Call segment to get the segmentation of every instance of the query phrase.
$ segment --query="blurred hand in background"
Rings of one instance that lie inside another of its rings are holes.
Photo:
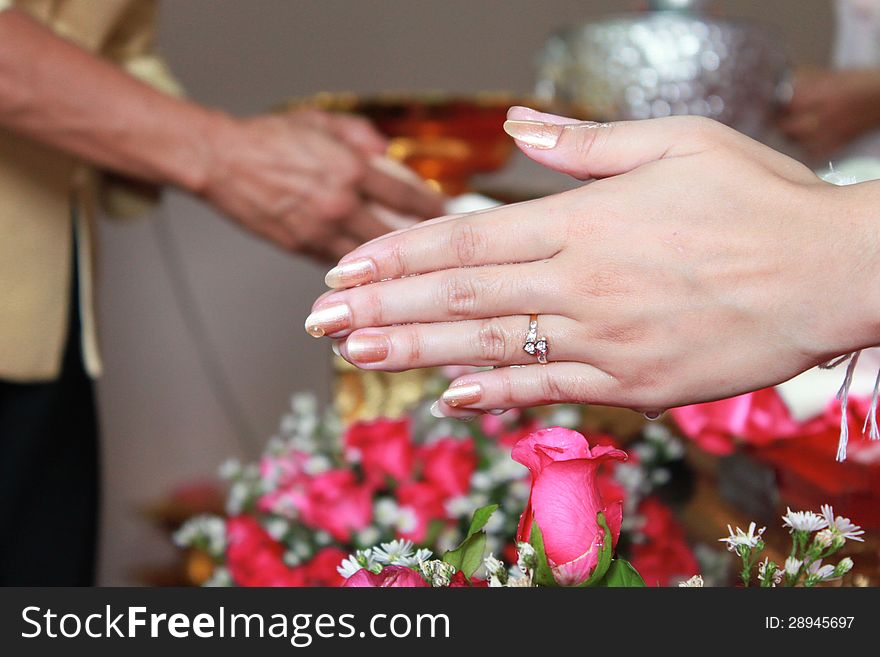
[[[779,126],[783,133],[803,148],[810,156],[818,158],[829,157],[852,141],[873,129],[880,128],[880,68],[844,70],[804,69],[797,74],[791,103],[779,121]]]

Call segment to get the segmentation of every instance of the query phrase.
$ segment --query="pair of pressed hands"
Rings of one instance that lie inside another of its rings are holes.
[[[122,177],[175,186],[198,195],[245,228],[289,250],[332,262],[367,240],[442,212],[442,198],[406,168],[385,158],[386,140],[367,122],[358,118],[309,110],[243,119],[159,92],[110,63],[57,35],[19,8],[0,10],[0,127],[72,155]]]
[[[409,169],[386,158],[387,142],[369,122],[359,117],[308,110],[288,114],[241,119],[221,116],[214,120],[209,139],[212,165],[195,191],[207,201],[246,228],[288,250],[306,254],[327,261],[335,261],[365,241],[441,213],[444,200]]]
[[[726,397],[778,383],[832,357],[878,342],[878,234],[869,213],[876,207],[877,189],[871,184],[840,188],[824,183],[803,165],[715,122],[691,116],[611,124],[583,123],[522,108],[511,108],[505,128],[530,159],[592,184],[538,200],[460,216],[443,217],[372,241],[349,253],[326,277],[331,290],[316,301],[305,326],[311,335],[336,338],[341,355],[359,368],[392,371],[443,365],[496,366],[455,379],[434,410],[453,417],[556,402],[603,404],[650,411]],[[539,333],[550,341],[549,364],[541,365],[522,349],[531,313],[539,314]]]

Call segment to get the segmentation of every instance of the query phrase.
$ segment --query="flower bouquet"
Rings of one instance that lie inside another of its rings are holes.
[[[357,422],[344,428],[334,412],[319,414],[313,397],[298,394],[258,463],[225,462],[220,471],[229,484],[225,515],[195,516],[175,534],[176,543],[214,565],[206,584],[250,586],[337,586],[361,568],[373,576],[386,567],[411,567],[433,562],[433,555],[441,555],[456,568],[457,581],[491,581],[492,574],[484,563],[483,552],[517,562],[517,544],[529,544],[548,565],[534,581],[566,583],[603,580],[606,571],[618,572],[608,556],[617,545],[645,572],[650,584],[669,585],[697,573],[698,565],[671,510],[655,494],[670,478],[669,467],[681,461],[682,445],[661,425],[651,425],[630,448],[629,460],[609,436],[595,436],[592,449],[581,435],[567,428],[541,429],[550,423],[577,427],[581,418],[574,407],[557,407],[548,414],[512,411],[502,416],[488,415],[471,424],[429,418],[427,413],[413,412],[410,417]],[[561,538],[556,525],[578,527],[579,535]],[[449,568],[438,566],[442,581]],[[534,519],[547,513],[547,521]]]

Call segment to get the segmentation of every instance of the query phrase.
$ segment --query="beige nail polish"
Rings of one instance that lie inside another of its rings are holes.
[[[565,126],[534,121],[518,120],[506,120],[503,125],[505,132],[510,136],[519,141],[539,149],[550,149],[555,148]]]
[[[362,258],[340,264],[328,271],[325,277],[325,284],[331,288],[345,288],[372,282],[374,277],[375,270],[375,266],[372,260],[366,258]]]
[[[349,358],[354,361],[360,363],[373,363],[380,362],[386,359],[390,350],[390,340],[384,335],[375,335],[363,334],[350,337],[346,343],[346,350]]]
[[[442,395],[442,401],[451,407],[458,407],[469,406],[480,401],[482,394],[482,387],[478,384],[467,384],[448,388]]]
[[[351,313],[347,304],[342,303],[338,303],[315,310],[308,317],[305,322],[305,329],[312,336],[318,338],[340,331],[348,327],[351,322]]]

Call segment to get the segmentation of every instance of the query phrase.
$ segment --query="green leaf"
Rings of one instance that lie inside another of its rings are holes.
[[[596,585],[602,587],[645,587],[646,585],[642,577],[628,561],[620,558],[613,560],[604,578]]]
[[[603,544],[599,554],[596,566],[591,575],[585,581],[578,585],[580,587],[596,586],[606,574],[612,564],[613,546],[613,539],[603,513],[599,512],[597,515],[597,523],[604,533]]]
[[[458,571],[463,572],[469,579],[483,562],[484,553],[487,537],[485,533],[481,531],[467,537],[457,548],[448,551],[443,555],[442,560],[451,565]]]
[[[476,509],[472,517],[472,519],[466,538],[470,538],[470,537],[484,528],[495,511],[499,508],[499,504],[490,504]]]
[[[558,586],[553,575],[546,556],[542,533],[537,523],[533,520],[529,542],[535,551],[536,555],[536,566],[533,575],[533,583],[539,586],[544,586],[553,587]]]

